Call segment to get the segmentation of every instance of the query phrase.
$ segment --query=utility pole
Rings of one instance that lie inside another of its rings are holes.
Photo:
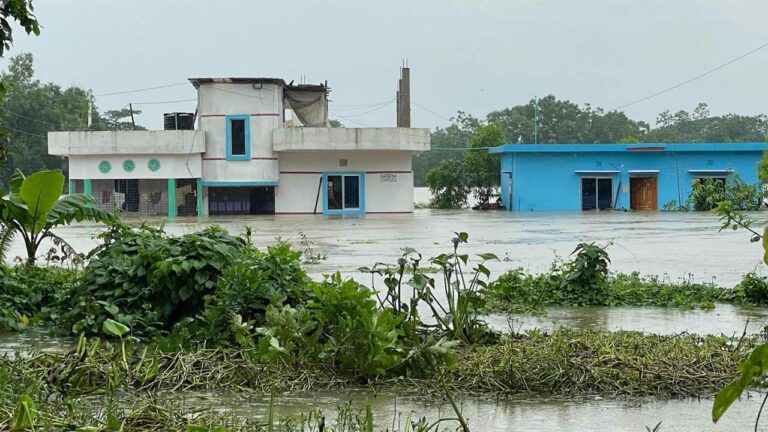
[[[134,119],[134,113],[132,108],[132,104],[129,103],[130,117],[131,117],[132,127],[133,130],[136,130],[136,127]]]
[[[534,144],[537,144],[538,140],[538,136],[537,138],[538,132],[538,100],[536,96],[534,98]]]

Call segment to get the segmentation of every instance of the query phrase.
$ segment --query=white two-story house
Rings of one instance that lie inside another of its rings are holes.
[[[413,179],[411,161],[415,153],[430,149],[429,129],[401,128],[328,128],[328,88],[324,85],[288,85],[280,78],[195,78],[189,80],[197,91],[197,112],[166,114],[164,131],[91,131],[49,132],[48,153],[68,157],[69,191],[93,195],[100,208],[120,210],[125,214],[174,216],[285,213],[340,215],[359,215],[369,213],[400,213],[413,211]],[[286,122],[287,111],[295,118]]]

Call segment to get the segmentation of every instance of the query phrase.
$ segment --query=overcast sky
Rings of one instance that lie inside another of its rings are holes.
[[[90,88],[97,94],[184,82],[189,77],[277,77],[316,84],[327,80],[331,88],[331,116],[348,126],[394,126],[395,113],[394,98],[400,62],[407,57],[412,69],[412,122],[415,127],[445,126],[458,109],[479,116],[549,94],[572,101],[613,109],[688,79],[768,42],[768,1],[762,0],[588,0],[331,0],[327,1],[187,0],[33,0],[42,29],[41,37],[29,37],[18,31],[10,55],[32,51],[39,80]],[[712,114],[730,113],[752,114],[768,112],[768,47],[704,78],[663,95],[626,108],[628,116],[652,122],[663,109],[691,111],[699,101],[708,102]],[[99,109],[119,109],[127,104],[195,98],[191,84],[150,91],[96,98]],[[138,121],[149,128],[162,128],[162,112],[195,110],[194,102],[139,106],[144,112]]]

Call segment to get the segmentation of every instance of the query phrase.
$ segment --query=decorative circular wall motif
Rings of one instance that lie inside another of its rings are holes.
[[[135,163],[133,160],[129,159],[128,159],[123,162],[123,169],[127,172],[132,172],[135,168]]]
[[[149,160],[148,165],[148,169],[151,171],[155,172],[159,170],[160,168],[160,161],[154,158]]]
[[[111,164],[108,160],[103,160],[99,163],[98,168],[100,172],[105,174],[111,171]]]

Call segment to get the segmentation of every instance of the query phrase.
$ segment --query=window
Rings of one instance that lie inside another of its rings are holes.
[[[357,173],[353,174],[331,174],[327,175],[325,184],[326,190],[326,204],[325,208],[330,213],[360,213],[364,212],[364,181],[361,174]]]
[[[226,117],[226,156],[227,160],[250,160],[250,118],[246,115],[230,115]]]
[[[613,181],[609,178],[593,178],[585,177],[581,179],[581,188],[582,210],[601,210],[608,209],[613,207]]]

